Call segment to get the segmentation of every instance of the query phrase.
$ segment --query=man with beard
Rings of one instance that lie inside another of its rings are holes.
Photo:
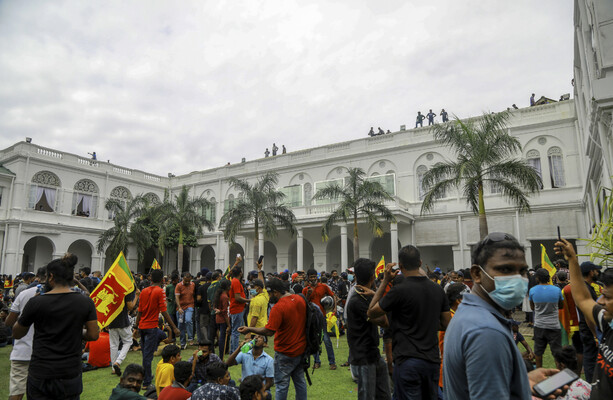
[[[147,398],[139,394],[144,376],[144,368],[137,364],[129,364],[124,371],[119,383],[113,390],[109,400],[146,400]]]
[[[263,351],[267,341],[266,337],[262,335],[256,335],[253,341],[253,348],[246,353],[241,352],[241,348],[247,341],[243,342],[229,357],[226,363],[229,367],[234,365],[241,364],[242,366],[242,380],[251,375],[262,375],[265,379],[265,390],[267,391],[272,387],[274,380],[274,375],[273,358]],[[267,393],[267,397],[271,396]]]
[[[286,285],[280,279],[272,279],[267,283],[267,288],[270,294],[270,303],[275,304],[271,309],[267,325],[262,328],[240,326],[239,332],[243,334],[254,333],[259,335],[270,336],[274,335],[274,345],[275,355],[274,360],[275,400],[286,400],[291,377],[296,392],[295,396],[296,400],[307,400],[307,387],[303,367],[303,355],[306,349],[306,335],[305,331],[306,321],[306,303],[300,296],[290,294]]]
[[[199,341],[198,350],[194,352],[193,356],[188,360],[192,365],[192,382],[187,389],[191,392],[207,382],[207,367],[214,363],[222,363],[221,359],[213,352],[214,348],[212,341]]]

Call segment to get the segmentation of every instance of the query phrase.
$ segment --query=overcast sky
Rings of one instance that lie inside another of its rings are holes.
[[[572,93],[573,11],[570,0],[460,1],[371,0],[125,1],[38,1],[0,0],[0,148],[5,148],[29,136],[37,144],[85,156],[95,150],[101,160],[166,176],[168,172],[180,174],[262,157],[266,147],[285,144],[289,152],[365,136],[371,126],[397,131],[402,124],[413,127],[417,110],[440,113],[441,107],[463,118],[504,109],[513,103],[527,107],[531,92],[556,99],[563,93]]]

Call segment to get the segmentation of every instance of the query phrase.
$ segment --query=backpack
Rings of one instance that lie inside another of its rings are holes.
[[[313,384],[308,373],[308,369],[310,366],[310,357],[321,352],[321,346],[324,330],[326,326],[326,322],[320,308],[316,304],[309,302],[303,294],[298,294],[306,302],[306,322],[305,329],[307,345],[303,357],[303,365],[309,385]]]

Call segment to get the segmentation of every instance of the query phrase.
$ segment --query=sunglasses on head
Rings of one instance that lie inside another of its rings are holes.
[[[475,254],[479,254],[485,246],[487,246],[493,243],[504,241],[518,241],[515,237],[509,234],[501,232],[493,232],[489,234],[479,243]]]

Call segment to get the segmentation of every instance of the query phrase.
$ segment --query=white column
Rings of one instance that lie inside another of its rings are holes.
[[[264,235],[262,231],[260,231],[258,237],[259,242],[258,243],[258,254],[260,255],[264,255]]]
[[[391,248],[391,261],[395,263],[399,262],[398,261],[398,251],[399,253],[398,244],[398,224],[395,222],[391,222],[390,225]]]
[[[458,229],[457,229],[459,248],[459,258],[462,262],[458,264],[455,259],[456,259],[455,254],[454,255],[454,264],[457,268],[454,269],[463,268],[464,262],[464,247],[463,236],[462,223],[462,219],[461,215],[458,215]]]
[[[299,271],[304,271],[303,264],[303,230],[299,228],[298,227],[297,234],[297,270]]]
[[[342,225],[340,226],[341,244],[341,264],[340,269],[344,271],[345,270],[349,267],[348,263],[347,240],[347,227],[346,225]]]

